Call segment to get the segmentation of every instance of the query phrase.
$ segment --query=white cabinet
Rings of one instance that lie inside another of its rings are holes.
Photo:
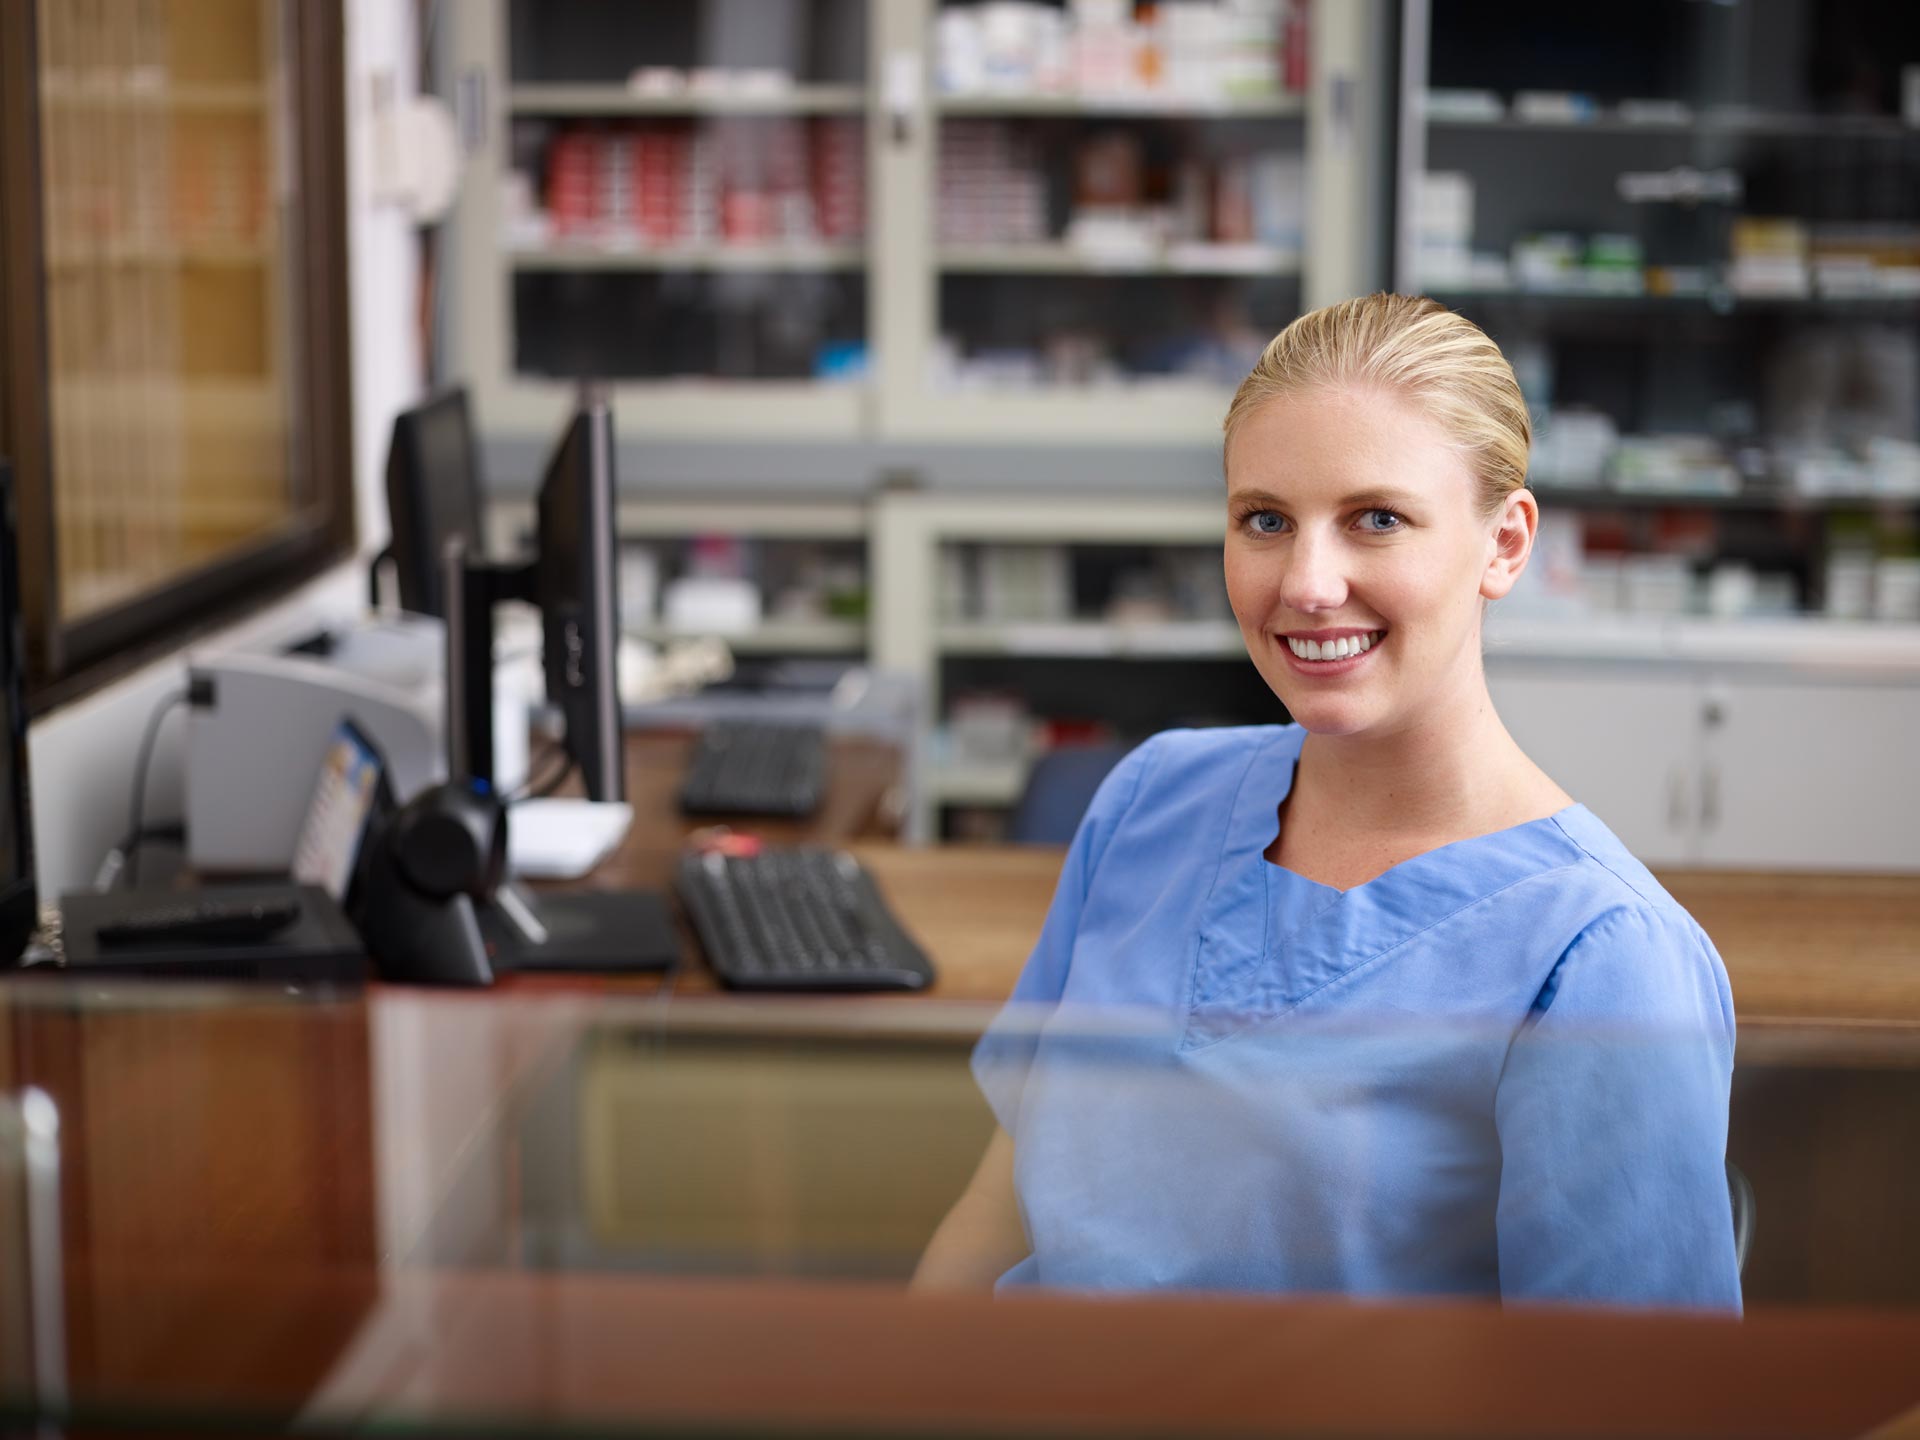
[[[1920,870],[1920,766],[1913,751],[1920,742],[1920,686],[1741,679],[1706,681],[1700,700],[1705,739],[1700,802],[1700,862],[1713,867],[1861,870]]]
[[[1499,715],[1520,747],[1571,795],[1607,824],[1635,855],[1648,865],[1693,863],[1698,853],[1697,799],[1702,760],[1699,685],[1695,677],[1643,673],[1621,667],[1489,666],[1489,686]]]
[[[1489,665],[1489,687],[1501,717],[1520,746],[1577,800],[1588,805],[1644,863],[1736,869],[1920,870],[1920,768],[1912,754],[1920,733],[1920,684],[1787,673],[1781,668],[1731,671],[1689,662],[1631,665],[1497,662]]]

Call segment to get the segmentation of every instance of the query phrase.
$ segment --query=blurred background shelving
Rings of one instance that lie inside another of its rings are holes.
[[[583,374],[614,382],[629,546],[650,552],[655,593],[704,564],[760,586],[759,620],[729,637],[743,656],[856,656],[920,677],[928,696],[920,834],[987,835],[1017,796],[1034,746],[1131,739],[1163,724],[1275,719],[1221,595],[1178,580],[1219,563],[1221,416],[1264,341],[1305,308],[1376,288],[1424,289],[1487,327],[1513,361],[1537,422],[1533,477],[1546,519],[1529,583],[1498,610],[1523,647],[1489,652],[1519,712],[1559,717],[1600,700],[1518,672],[1565,657],[1680,666],[1689,726],[1710,666],[1698,650],[1619,651],[1615,632],[1701,625],[1759,633],[1793,666],[1849,625],[1902,635],[1920,622],[1920,100],[1901,87],[1920,56],[1914,8],[1891,0],[1639,1],[1588,11],[1502,0],[1036,0],[667,0],[637,8],[564,0],[473,0],[442,11],[436,66],[466,128],[471,162],[446,243],[435,334],[444,377],[471,385],[503,506],[523,507],[533,462]],[[1692,817],[1644,843],[1684,856],[1708,843],[1697,774],[1684,806],[1649,799],[1647,821]],[[846,614],[775,595],[827,567]],[[835,512],[833,537],[782,529],[781,505]],[[1051,587],[1047,604],[1003,606],[1024,568]],[[654,642],[684,636],[657,604],[629,627]]]
[[[1155,10],[1055,4],[980,7],[927,0],[682,0],[613,8],[580,0],[472,0],[440,14],[439,69],[464,107],[471,162],[448,240],[438,331],[488,428],[515,436],[546,434],[578,375],[615,382],[623,434],[723,443],[740,439],[742,405],[760,434],[858,443],[967,441],[983,422],[1011,438],[1048,444],[1120,434],[1177,446],[1206,443],[1233,382],[1269,331],[1298,313],[1310,257],[1303,219],[1309,40],[1296,0],[1236,0]],[[1062,403],[1035,419],[1037,387]]]

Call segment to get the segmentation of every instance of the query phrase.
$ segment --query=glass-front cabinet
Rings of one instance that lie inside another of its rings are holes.
[[[1734,615],[1814,611],[1849,619],[1920,621],[1920,123],[1920,8],[1900,0],[1635,0],[1599,7],[1546,6],[1515,0],[1410,0],[1406,5],[1397,284],[1434,295],[1483,324],[1513,359],[1537,423],[1533,475],[1555,529],[1552,602],[1589,610]]]
[[[986,4],[936,0],[474,0],[440,10],[436,85],[459,112],[469,155],[448,243],[440,372],[475,386],[479,424],[490,433],[545,433],[581,377],[618,383],[622,433],[719,438],[1161,439],[1184,444],[1215,437],[1226,400],[1268,336],[1299,312],[1308,260],[1306,135],[1314,70],[1308,0],[1065,0]]]
[[[1306,4],[1283,0],[1136,6],[1130,3],[984,5],[947,0],[922,12],[928,28],[916,46],[931,60],[930,141],[912,191],[929,224],[927,341],[916,373],[899,376],[888,417],[899,431],[959,436],[1006,424],[1024,436],[1216,434],[1225,399],[1275,331],[1299,313],[1306,237],[1305,123],[1311,62]]]
[[[719,433],[752,421],[784,434],[853,434],[864,413],[868,369],[867,156],[868,0],[653,0],[641,6],[588,0],[483,0],[442,9],[448,93],[455,100],[469,150],[449,251],[455,300],[446,305],[440,370],[476,385],[480,424],[489,431],[547,431],[581,379],[619,385],[622,430]]]

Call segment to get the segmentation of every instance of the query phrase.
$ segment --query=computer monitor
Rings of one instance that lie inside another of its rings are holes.
[[[531,597],[542,613],[546,697],[561,711],[569,755],[579,768],[588,797],[602,802],[624,799],[622,725],[617,670],[619,616],[613,425],[610,407],[604,398],[587,395],[571,417],[544,476],[538,502],[537,556],[532,566]]]
[[[27,774],[24,627],[20,601],[16,508],[10,464],[0,457],[0,965],[16,964],[39,919]]]
[[[606,399],[584,392],[550,460],[539,494],[536,556],[528,563],[493,565],[455,547],[442,560],[443,583],[457,599],[448,615],[448,773],[492,784],[493,606],[507,600],[529,601],[542,611],[546,697],[562,716],[567,753],[580,772],[588,798],[602,802],[624,799],[622,725],[617,668],[619,612],[612,416]]]
[[[475,556],[482,550],[482,507],[473,433],[466,391],[455,387],[396,417],[393,428],[386,477],[392,544],[402,610],[446,618],[446,602],[441,564],[449,538],[461,537]]]

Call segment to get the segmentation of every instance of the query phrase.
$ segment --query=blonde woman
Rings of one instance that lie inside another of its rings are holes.
[[[1485,604],[1509,593],[1527,563],[1539,512],[1525,485],[1530,423],[1510,365],[1482,331],[1433,301],[1382,293],[1306,314],[1271,342],[1225,417],[1226,585],[1252,661],[1293,718],[1291,726],[1163,733],[1131,753],[1100,789],[1070,848],[1047,921],[1008,1008],[977,1049],[974,1068],[1002,1126],[965,1194],[939,1229],[915,1278],[926,1289],[1030,1283],[1100,1289],[1245,1289],[1377,1295],[1450,1294],[1738,1309],[1741,1301],[1723,1162],[1735,1024],[1725,969],[1706,935],[1608,830],[1520,751],[1490,704],[1479,643]]]

